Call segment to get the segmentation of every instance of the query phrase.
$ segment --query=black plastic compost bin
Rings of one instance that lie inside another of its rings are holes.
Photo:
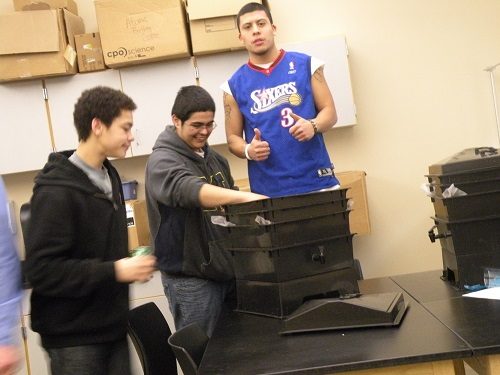
[[[234,270],[236,279],[271,282],[281,282],[349,267],[353,267],[352,235],[349,234],[316,240],[301,244],[285,247],[274,247],[266,249],[258,248],[230,248],[233,257]]]
[[[500,187],[498,183],[500,179],[500,156],[497,149],[489,147],[467,149],[429,167],[429,172],[427,176],[431,186],[437,196],[432,198],[433,205],[435,210],[434,225],[428,233],[432,243],[438,239],[441,246],[443,265],[443,278],[463,289],[470,286],[484,283],[484,268],[500,266]],[[467,194],[448,198],[442,198],[442,192],[452,184]]]
[[[228,232],[227,241],[228,245],[227,248],[269,248],[293,246],[316,240],[328,238],[334,236],[350,234],[349,223],[349,211],[343,211],[322,216],[260,225],[239,225],[227,227]]]
[[[359,289],[357,283],[357,273],[352,267],[283,282],[268,282],[244,280],[236,280],[237,294],[237,311],[241,311],[251,313],[270,316],[276,318],[284,318],[290,314],[308,300],[317,298],[336,297],[340,295],[359,293]]]

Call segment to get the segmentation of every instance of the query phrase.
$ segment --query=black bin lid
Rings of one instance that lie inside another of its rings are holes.
[[[500,169],[500,154],[498,153],[498,149],[491,147],[479,147],[477,148],[468,148],[447,158],[429,166],[429,175],[435,175],[454,174],[472,172],[476,172],[489,169]]]

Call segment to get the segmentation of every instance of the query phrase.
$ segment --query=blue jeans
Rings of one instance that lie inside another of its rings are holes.
[[[46,349],[50,359],[51,375],[131,375],[128,345],[127,340],[125,339],[119,341],[107,343],[81,346],[58,348],[52,348]]]
[[[209,337],[212,335],[214,328],[227,296],[234,291],[234,281],[220,282],[192,277],[185,277],[168,275],[163,272],[161,272],[164,291],[169,303],[169,307],[174,319],[175,326],[177,330],[196,321],[203,328]]]

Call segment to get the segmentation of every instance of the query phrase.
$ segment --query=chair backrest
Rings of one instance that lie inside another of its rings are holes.
[[[138,355],[145,375],[177,375],[177,367],[175,355],[168,343],[168,339],[171,334],[171,331],[166,320],[162,313],[154,302],[150,302],[130,310],[128,318],[128,333],[133,343]]]
[[[181,368],[184,374],[185,375],[196,375],[197,371],[209,339],[205,332],[198,323],[193,323],[178,330],[171,335],[168,341],[173,350]]]

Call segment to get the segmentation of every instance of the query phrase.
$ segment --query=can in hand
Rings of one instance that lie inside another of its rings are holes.
[[[137,256],[148,255],[152,254],[152,250],[151,246],[139,246],[131,251],[130,255],[133,257]]]

